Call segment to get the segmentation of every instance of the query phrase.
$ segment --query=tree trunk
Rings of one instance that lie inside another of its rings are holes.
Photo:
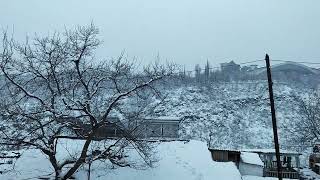
[[[71,169],[69,169],[67,173],[66,173],[62,179],[62,180],[66,180],[72,176],[85,161],[87,154],[88,149],[93,137],[93,133],[94,134],[93,132],[88,138],[85,143],[82,149],[82,150],[81,154],[79,158]]]

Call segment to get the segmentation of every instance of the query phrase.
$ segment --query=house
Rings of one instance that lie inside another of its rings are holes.
[[[221,63],[220,65],[221,67],[221,71],[226,73],[230,73],[231,74],[236,72],[240,72],[240,65],[235,63],[234,61],[230,61],[229,63]]]
[[[135,129],[135,133],[138,137],[145,138],[168,138],[175,139],[179,138],[179,128],[181,120],[180,118],[176,117],[148,117],[141,120],[137,120],[133,126]]]
[[[221,73],[223,80],[227,81],[231,81],[238,80],[239,78],[240,72],[240,68],[241,68],[239,64],[237,64],[233,61],[228,62],[230,63],[222,63],[220,64],[221,68]]]
[[[273,149],[258,149],[240,150],[242,151],[237,150],[225,149],[209,148],[210,153],[211,151],[211,156],[214,161],[223,162],[234,162],[242,175],[260,176],[267,177],[277,177],[277,164],[275,150]],[[280,157],[282,168],[282,177],[292,179],[299,179],[299,171],[300,163],[299,156],[302,154],[295,152],[283,150],[280,150]]]
[[[262,177],[263,175],[264,164],[257,153],[243,152],[241,152],[239,166],[239,170],[242,176],[247,175],[253,176],[257,176]]]
[[[242,176],[243,175],[259,176],[263,177],[263,163],[260,158],[258,154],[254,153],[242,152],[238,150],[230,149],[226,149],[208,148],[211,153],[212,160],[219,162],[234,162],[236,166],[237,166]]]
[[[284,178],[295,179],[299,179],[299,173],[300,161],[299,157],[301,154],[296,152],[284,150],[280,150],[280,158],[282,169],[282,177]],[[249,150],[243,150],[243,152],[257,153],[262,161],[264,165],[263,172],[263,176],[266,177],[277,177],[277,165],[276,154],[274,149],[251,149]]]

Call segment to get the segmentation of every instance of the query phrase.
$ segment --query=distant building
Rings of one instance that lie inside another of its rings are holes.
[[[229,63],[223,63],[219,64],[221,65],[221,70],[222,72],[234,74],[235,73],[240,72],[240,65],[235,63],[234,61],[230,61]]]
[[[136,121],[134,127],[136,128],[135,132],[136,136],[143,138],[171,138],[175,139],[179,138],[179,130],[181,119],[177,117],[148,117],[144,119]]]
[[[95,134],[94,139],[98,140],[108,138],[120,137],[129,136],[124,134],[128,133],[127,132],[127,127],[121,122],[119,118],[115,117],[109,117],[107,122],[106,122],[99,128]],[[69,119],[64,119],[58,120],[63,123],[69,122],[68,123],[69,125],[67,126],[68,130],[68,133],[80,139],[84,138],[91,130],[92,127],[91,124],[84,123],[79,120],[75,120],[72,118],[67,118]]]
[[[249,66],[245,66],[241,67],[241,71],[244,73],[250,72],[254,71],[258,69],[258,65],[247,65]]]
[[[221,77],[223,81],[231,81],[238,80],[240,79],[239,75],[240,77],[240,65],[237,64],[233,61],[232,61],[228,63],[223,63],[219,64],[221,65]]]

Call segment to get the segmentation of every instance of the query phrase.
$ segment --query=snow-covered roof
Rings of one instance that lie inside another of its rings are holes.
[[[247,152],[259,153],[270,154],[275,154],[275,149],[244,149],[240,151]],[[280,154],[296,155],[301,155],[300,153],[293,151],[286,150],[280,149]]]
[[[177,122],[181,121],[181,118],[177,117],[167,116],[162,116],[158,117],[147,117],[143,119],[145,120],[156,121],[167,122],[171,122],[169,121],[173,122]]]
[[[243,152],[242,151],[240,156],[242,161],[243,162],[249,164],[257,165],[261,166],[265,166],[264,165],[259,156],[257,153]]]
[[[146,117],[146,119],[153,119],[168,120],[180,120],[181,118],[174,116],[162,116],[158,117]]]
[[[235,152],[239,152],[240,154],[240,150],[235,149],[231,148],[218,148],[220,147],[216,148],[217,147],[213,148],[209,147],[208,149],[211,151],[222,151]]]

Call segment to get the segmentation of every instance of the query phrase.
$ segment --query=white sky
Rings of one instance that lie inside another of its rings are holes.
[[[92,21],[100,30],[100,36],[104,43],[98,51],[96,56],[108,58],[119,55],[121,51],[125,50],[129,57],[136,57],[143,62],[152,62],[159,53],[162,58],[182,64],[191,64],[186,67],[192,70],[195,63],[204,64],[207,59],[214,65],[231,60],[238,62],[250,61],[263,58],[267,51],[273,59],[298,60],[314,62],[320,62],[320,0],[219,0],[113,0],[53,0],[0,0],[0,28],[14,30],[14,34],[18,40],[23,40],[26,35],[32,35],[36,32],[42,34],[58,31],[78,25],[86,25]]]

